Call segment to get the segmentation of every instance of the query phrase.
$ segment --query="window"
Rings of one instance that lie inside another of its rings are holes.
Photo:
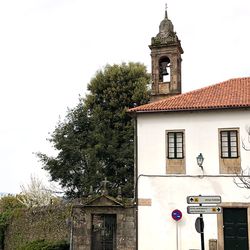
[[[223,174],[233,174],[240,173],[241,169],[240,147],[239,138],[240,132],[239,128],[220,128],[218,129],[219,149],[219,159],[220,173]]]
[[[220,132],[221,148],[221,157],[224,158],[237,158],[238,156],[238,139],[237,130],[231,130],[227,131],[222,131]]]
[[[185,162],[185,130],[167,130],[166,133],[166,173],[169,174],[184,174],[186,173]]]
[[[181,159],[184,157],[183,148],[183,132],[169,132],[167,133],[168,151],[168,158],[171,159]]]

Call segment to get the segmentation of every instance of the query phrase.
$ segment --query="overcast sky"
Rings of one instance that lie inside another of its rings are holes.
[[[152,36],[157,35],[160,22],[164,17],[165,0],[55,0],[0,0],[0,109],[1,113],[0,134],[0,192],[8,192],[13,193],[20,192],[20,184],[29,183],[31,174],[46,180],[46,172],[41,170],[41,166],[33,152],[40,151],[46,153],[52,152],[50,144],[46,140],[48,132],[52,132],[60,116],[64,117],[68,107],[73,107],[78,103],[78,94],[85,95],[87,84],[97,71],[106,65],[131,61],[144,63],[151,72],[151,62],[149,46]],[[182,87],[185,92],[232,78],[250,76],[250,0],[168,0],[168,17],[173,23],[184,50],[182,68]]]

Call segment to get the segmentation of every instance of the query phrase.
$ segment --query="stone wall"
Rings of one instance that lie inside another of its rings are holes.
[[[124,205],[124,203],[119,203],[107,196],[103,196],[96,199],[92,202],[81,205],[77,205],[73,206],[72,213],[73,216],[72,221],[73,249],[82,250],[91,250],[91,242],[93,222],[93,215],[111,215],[115,216],[116,220],[116,230],[115,234],[116,250],[136,250],[136,233],[135,212],[135,208],[131,205]]]
[[[91,243],[92,221],[92,214],[112,214],[116,215],[117,220],[117,224],[116,239],[117,250],[134,250],[136,245],[136,237],[135,212],[134,208],[128,208],[106,207],[98,207],[94,208],[88,207],[89,208],[78,206],[73,209],[74,218],[73,227],[72,226],[73,232],[73,249],[84,250],[91,250]]]
[[[32,241],[45,239],[47,241],[56,241],[65,240],[71,243],[74,250],[91,250],[92,222],[93,215],[111,215],[116,218],[115,235],[115,244],[117,250],[136,250],[136,234],[135,211],[132,201],[126,202],[119,201],[109,196],[102,195],[92,199],[74,201],[74,204],[68,205],[63,204],[57,205],[52,205],[47,207],[17,210],[14,216],[10,222],[5,233],[5,246],[4,250],[18,250],[20,246]]]
[[[6,230],[5,237],[4,246],[5,244],[5,250],[16,250],[25,243],[36,240],[43,239],[54,241],[61,240],[65,240],[69,241],[70,233],[69,227],[66,222],[70,215],[71,210],[71,206],[67,205],[54,205],[46,207],[18,210],[15,214]]]

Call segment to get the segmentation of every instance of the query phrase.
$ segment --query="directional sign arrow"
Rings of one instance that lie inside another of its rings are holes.
[[[221,202],[221,196],[188,196],[187,199],[187,203],[190,204],[220,204]]]
[[[221,207],[213,206],[188,206],[187,209],[187,213],[190,214],[218,214],[222,213],[222,209]]]
[[[217,212],[221,212],[221,208],[219,207],[217,207]]]

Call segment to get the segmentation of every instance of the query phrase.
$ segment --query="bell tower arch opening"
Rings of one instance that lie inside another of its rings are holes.
[[[170,19],[168,19],[167,8],[165,10],[165,18],[161,22],[159,26],[159,32],[156,36],[151,38],[151,45],[148,46],[151,50],[152,75],[151,97],[150,102],[152,102],[175,95],[181,94],[181,60],[182,62],[181,54],[183,54],[183,50],[181,46],[181,43],[175,31],[174,32],[174,27]]]
[[[159,61],[159,82],[170,82],[171,71],[170,66],[170,59],[166,56],[162,57],[161,57]]]

